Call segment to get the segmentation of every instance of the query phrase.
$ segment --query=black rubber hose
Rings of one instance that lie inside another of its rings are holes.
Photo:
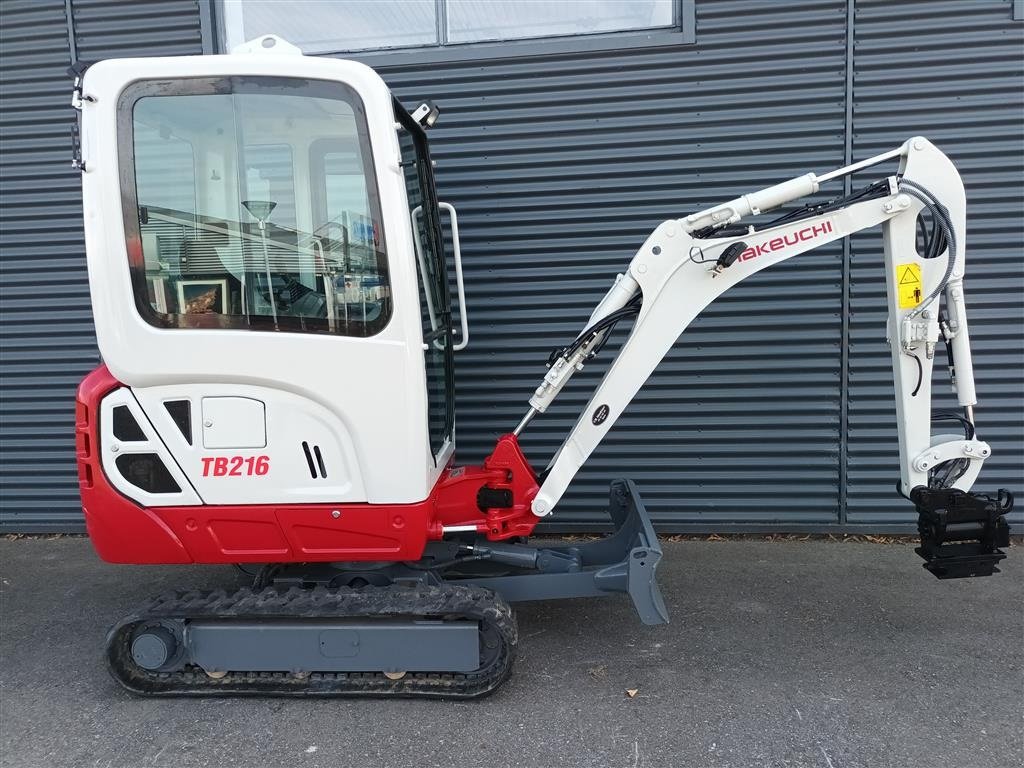
[[[948,247],[948,256],[945,274],[938,284],[919,306],[909,314],[908,318],[915,317],[931,304],[934,299],[946,288],[955,266],[957,245],[953,225],[948,210],[935,197],[932,193],[925,188],[905,178],[900,180],[900,189],[920,201],[931,212],[944,236]]]

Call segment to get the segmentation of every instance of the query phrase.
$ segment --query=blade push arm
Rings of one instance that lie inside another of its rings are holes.
[[[656,228],[597,307],[585,330],[553,363],[541,385],[530,399],[530,410],[516,431],[520,432],[537,412],[544,412],[568,380],[602,344],[613,320],[632,309],[636,324],[582,414],[550,464],[531,510],[540,517],[551,513],[575,475],[685,329],[702,310],[732,286],[767,267],[859,231],[881,225],[884,243],[889,337],[894,371],[902,489],[906,492],[937,485],[965,492],[970,489],[991,449],[973,433],[975,394],[964,293],[965,193],[960,177],[951,161],[927,140],[917,137],[890,152],[819,177],[808,174],[682,219],[666,221]],[[729,234],[722,228],[815,192],[820,183],[898,156],[899,174],[873,186],[858,202],[855,196],[759,230],[752,227],[742,234]],[[949,345],[952,383],[965,414],[954,416],[964,426],[964,435],[932,434],[931,377],[935,347],[942,334]],[[916,246],[917,218],[925,207],[938,218],[946,246],[922,257]]]

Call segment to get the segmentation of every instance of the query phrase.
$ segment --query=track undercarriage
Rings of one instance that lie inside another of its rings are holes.
[[[610,512],[616,531],[598,541],[542,548],[478,538],[430,543],[423,559],[414,563],[341,563],[266,565],[254,576],[254,586],[231,593],[224,591],[174,593],[155,599],[118,623],[108,635],[106,657],[114,678],[131,692],[155,696],[280,695],[303,696],[373,696],[472,698],[491,693],[509,676],[519,635],[510,602],[628,593],[644,623],[657,624],[669,620],[654,577],[662,552],[635,487],[629,480],[612,483]]]

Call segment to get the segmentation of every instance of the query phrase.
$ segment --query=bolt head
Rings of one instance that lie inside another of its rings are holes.
[[[331,514],[332,518],[336,519],[340,518],[341,514],[339,510],[332,510]]]
[[[119,450],[119,446],[117,445],[112,445],[110,449],[112,453],[117,453]]]
[[[212,420],[207,420],[205,421],[204,422],[204,426],[208,428],[213,426],[213,424]]]

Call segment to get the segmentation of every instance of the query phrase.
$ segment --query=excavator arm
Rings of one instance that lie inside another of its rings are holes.
[[[998,547],[1009,543],[1005,517],[1013,498],[1003,490],[994,498],[969,492],[991,450],[976,434],[973,411],[976,401],[963,282],[965,268],[966,212],[964,186],[951,160],[924,138],[914,137],[895,150],[820,176],[810,173],[680,219],[665,221],[654,230],[595,310],[581,335],[554,355],[548,373],[530,400],[530,410],[515,431],[518,435],[536,414],[544,412],[576,371],[600,350],[614,324],[635,316],[634,327],[581,415],[547,468],[531,509],[536,516],[550,515],[578,471],[693,319],[726,290],[763,269],[860,231],[880,225],[883,235],[888,312],[888,334],[893,364],[900,463],[899,491],[916,504],[926,567],[940,577],[988,575],[1003,556]],[[737,223],[817,192],[821,184],[898,157],[899,173],[851,195],[784,215],[763,228],[736,229]],[[933,414],[930,401],[935,348],[940,339],[948,344],[951,380],[963,414]],[[932,231],[921,252],[918,247],[919,215],[931,217]],[[963,434],[933,433],[932,422],[940,420],[958,422]]]

